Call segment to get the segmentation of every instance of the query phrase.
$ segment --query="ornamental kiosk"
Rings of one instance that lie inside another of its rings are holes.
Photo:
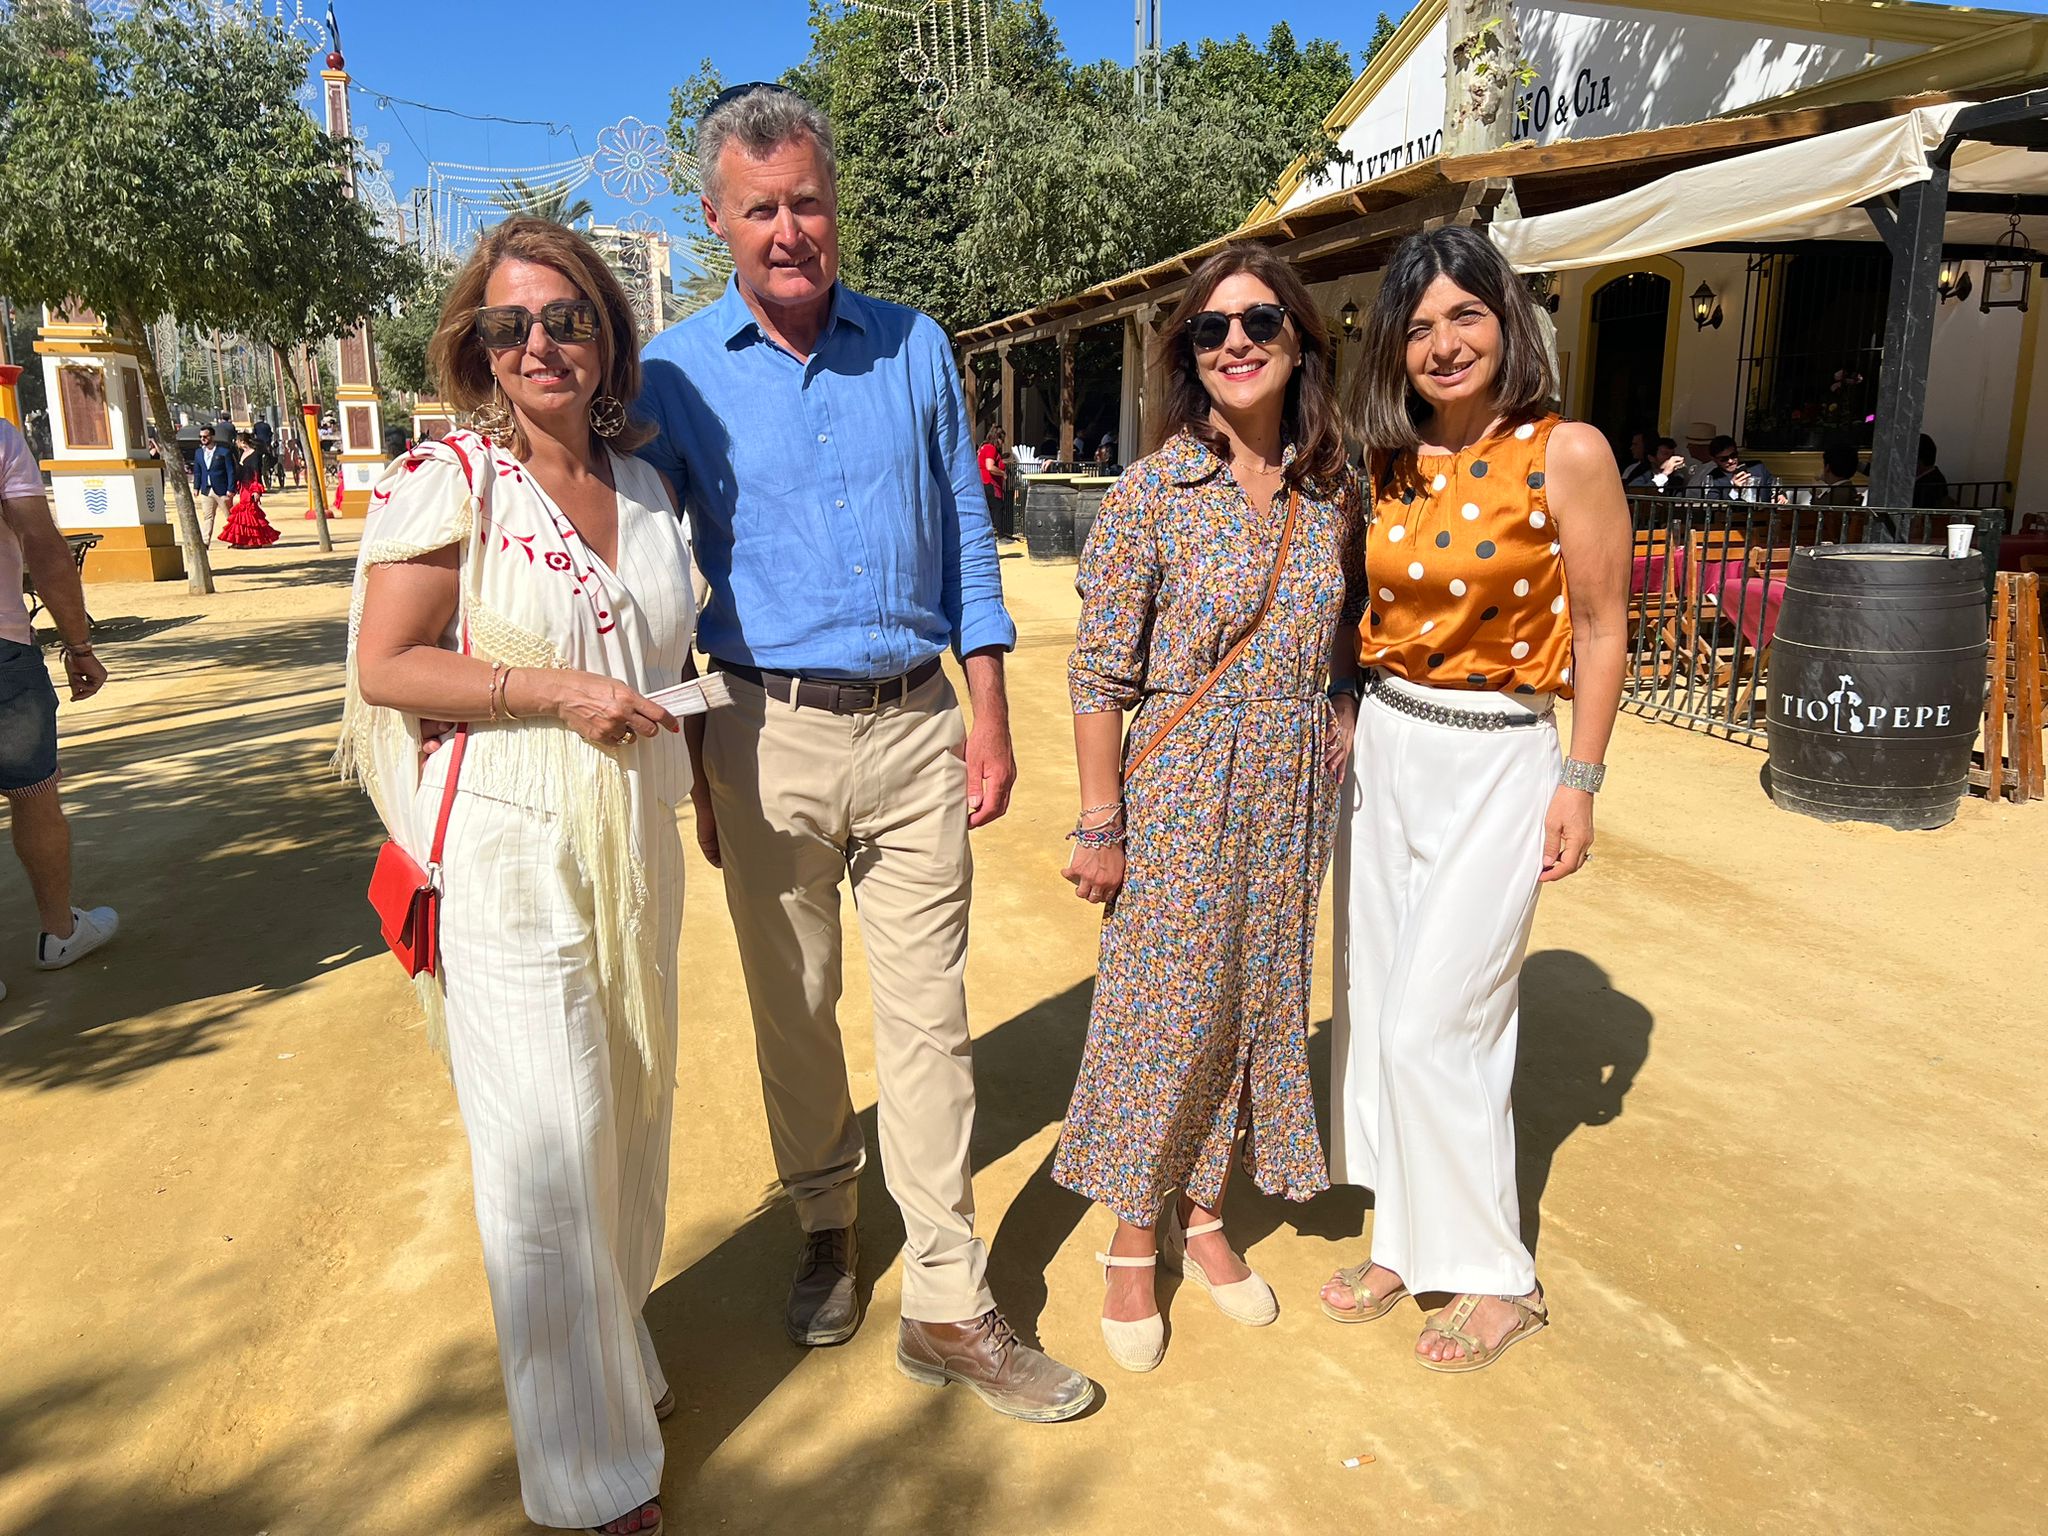
[[[47,307],[34,349],[42,359],[50,411],[53,457],[41,463],[52,480],[52,507],[59,529],[67,535],[99,534],[101,541],[87,557],[81,574],[86,582],[178,580],[186,574],[170,516],[163,469],[148,447],[148,421],[139,355],[134,343],[114,338],[100,316],[79,305],[57,311]]]

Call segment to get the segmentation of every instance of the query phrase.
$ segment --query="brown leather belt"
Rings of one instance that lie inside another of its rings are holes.
[[[897,677],[861,682],[814,679],[754,668],[713,657],[710,664],[714,669],[762,688],[767,695],[800,708],[815,708],[842,715],[869,713],[886,705],[897,704],[940,673],[941,661],[935,657]]]

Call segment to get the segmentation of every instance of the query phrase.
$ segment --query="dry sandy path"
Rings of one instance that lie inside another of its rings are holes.
[[[1063,672],[1075,608],[1069,573],[1004,562],[1024,638],[1011,675],[1024,783],[1016,812],[980,836],[971,988],[982,1099],[975,1144],[994,1286],[1014,1320],[1105,1383],[1106,1404],[1072,1426],[1025,1428],[901,1379],[891,1361],[901,1228],[871,1168],[862,1231],[874,1316],[847,1348],[800,1355],[778,1328],[796,1225],[774,1200],[737,959],[714,875],[693,856],[670,1240],[650,1318],[683,1406],[668,1427],[672,1531],[921,1532],[2037,1532],[2048,1494],[2044,1465],[2044,964],[2048,809],[1969,805],[1949,830],[1910,836],[1822,826],[1775,812],[1758,790],[1759,753],[1625,719],[1591,872],[1545,896],[1528,970],[1518,1104],[1525,1189],[1559,1326],[1479,1378],[1433,1377],[1408,1360],[1417,1314],[1344,1330],[1316,1313],[1319,1280],[1360,1253],[1365,1204],[1354,1190],[1295,1207],[1234,1190],[1232,1229],[1283,1297],[1275,1328],[1241,1330],[1188,1290],[1171,1298],[1167,1363],[1143,1380],[1109,1366],[1094,1327],[1105,1220],[1048,1182],[1049,1159],[1084,1031],[1096,920],[1057,877],[1074,802]],[[0,1168],[0,1532],[60,1536],[523,1531],[454,1103],[361,898],[376,834],[365,802],[327,776],[350,549],[322,560],[295,521],[277,550],[227,557],[218,598],[142,587],[93,588],[117,684],[64,717],[83,897],[120,904],[126,931],[102,957],[52,977],[30,970],[26,883],[0,875]],[[874,1103],[865,988],[854,944],[844,1014],[857,1103]],[[1314,1014],[1318,1073],[1327,1058],[1327,943]]]

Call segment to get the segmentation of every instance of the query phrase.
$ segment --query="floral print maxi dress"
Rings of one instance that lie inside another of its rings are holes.
[[[1269,613],[1248,649],[1124,787],[1127,865],[1124,888],[1105,920],[1086,1050],[1054,1164],[1054,1179],[1134,1224],[1152,1226],[1171,1188],[1211,1206],[1220,1197],[1238,1127],[1245,1128],[1244,1165],[1261,1190],[1302,1201],[1328,1186],[1305,1057],[1315,915],[1334,832],[1338,782],[1322,768],[1329,710],[1323,689],[1333,634],[1364,603],[1362,504],[1350,472],[1330,496],[1302,493],[1293,544]],[[1128,741],[1142,745],[1240,637],[1255,614],[1277,552],[1287,492],[1262,514],[1211,450],[1184,433],[1126,472],[1104,499],[1080,566],[1084,611],[1068,674],[1075,713],[1138,709]]]

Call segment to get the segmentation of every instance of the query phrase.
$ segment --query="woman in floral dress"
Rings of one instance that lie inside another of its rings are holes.
[[[1164,446],[1126,472],[1104,500],[1080,570],[1083,616],[1069,669],[1082,804],[1068,876],[1081,899],[1108,904],[1087,1046],[1054,1167],[1056,1181],[1109,1207],[1120,1223],[1105,1255],[1104,1337],[1113,1360],[1130,1370],[1151,1370],[1164,1351],[1152,1271],[1163,1256],[1237,1320],[1259,1326],[1278,1315],[1272,1291],[1229,1247],[1218,1215],[1234,1146],[1260,1189],[1303,1201],[1328,1185],[1306,1067],[1306,1019],[1316,906],[1335,826],[1335,795],[1355,716],[1355,699],[1324,695],[1334,636],[1363,593],[1360,498],[1336,421],[1327,330],[1299,278],[1285,261],[1258,247],[1230,246],[1200,267],[1164,335]],[[1257,621],[1249,645],[1181,720],[1166,724]],[[1122,749],[1123,712],[1135,709],[1128,753]]]

